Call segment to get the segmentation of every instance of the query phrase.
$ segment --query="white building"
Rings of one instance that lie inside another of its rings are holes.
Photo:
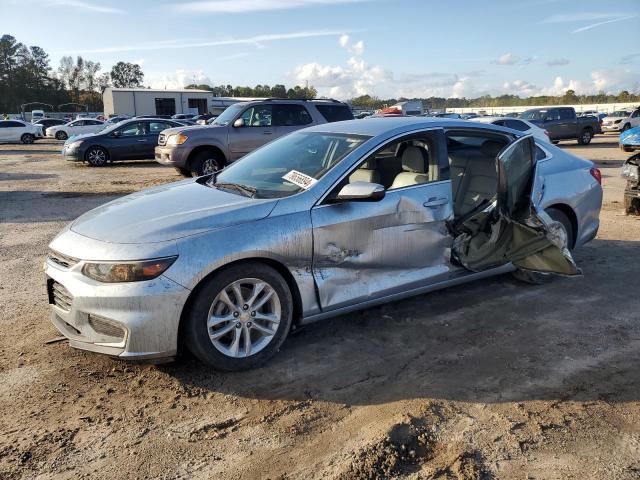
[[[237,102],[251,100],[246,98],[220,97],[214,97],[212,92],[204,90],[187,89],[175,90],[170,90],[135,88],[106,88],[103,94],[104,112],[106,116],[123,115],[131,116],[144,115],[172,115],[182,113],[193,113],[197,114],[210,113],[220,114],[227,106]]]

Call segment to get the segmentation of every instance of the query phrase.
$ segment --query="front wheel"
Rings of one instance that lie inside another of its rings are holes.
[[[625,125],[622,130],[623,132],[628,130],[632,127],[631,126],[630,124],[625,124]]]
[[[98,167],[104,166],[108,161],[108,154],[106,150],[101,147],[95,146],[88,149],[85,155],[86,160],[91,166]]]
[[[567,246],[571,252],[575,243],[575,235],[573,225],[568,216],[561,210],[554,208],[550,208],[545,211],[551,218],[553,220],[560,223],[563,229],[567,239]],[[535,272],[518,269],[512,273],[515,278],[526,283],[538,285],[545,284],[553,281],[556,277],[554,274]]]
[[[233,371],[250,369],[264,365],[278,350],[286,338],[291,327],[293,315],[293,302],[291,293],[286,281],[276,270],[264,264],[252,262],[232,266],[209,278],[198,291],[185,319],[185,342],[190,351],[203,362],[219,370]]]
[[[33,134],[26,133],[21,136],[21,142],[24,144],[30,144],[34,143],[35,138]]]
[[[578,138],[578,144],[583,145],[588,145],[591,141],[593,134],[591,130],[587,128],[585,128],[581,133],[579,137]]]
[[[215,152],[209,151],[204,151],[197,153],[190,165],[190,169],[193,176],[200,176],[212,174],[220,170],[224,167],[224,161]]]

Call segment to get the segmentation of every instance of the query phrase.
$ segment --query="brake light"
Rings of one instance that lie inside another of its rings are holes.
[[[597,182],[601,185],[602,183],[602,176],[601,171],[597,168],[591,168],[590,171],[590,173]]]
[[[549,138],[550,138],[550,135],[548,131],[546,130],[544,130],[545,135]]]

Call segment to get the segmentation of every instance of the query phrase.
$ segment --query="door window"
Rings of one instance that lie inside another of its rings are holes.
[[[151,134],[158,134],[163,130],[174,127],[172,125],[165,122],[150,122],[149,126],[149,130]]]
[[[531,136],[526,136],[511,144],[500,156],[498,164],[498,206],[503,213],[512,218],[522,207],[528,206],[529,200],[527,193],[531,191],[531,183],[534,160],[534,151],[535,145]]]
[[[268,127],[272,125],[272,105],[257,105],[246,110],[242,115],[245,127]]]
[[[312,124],[312,119],[308,111],[304,106],[295,104],[284,104],[280,105],[275,105],[273,109],[274,115],[274,126],[297,126]]]
[[[556,121],[560,120],[560,113],[559,109],[552,109],[547,112],[547,113],[545,117],[545,121]]]
[[[25,125],[19,122],[15,121],[8,121],[3,123],[7,124],[5,126],[5,128],[9,128],[24,127]]]
[[[142,136],[147,134],[147,126],[146,122],[136,122],[123,127],[119,130],[121,138],[122,137]]]
[[[353,114],[349,107],[344,105],[316,104],[315,105],[316,109],[320,112],[327,122],[334,122],[354,119]]]
[[[507,120],[506,119],[505,124],[506,127],[521,131],[525,131],[529,130],[529,126],[523,122],[518,120]]]
[[[77,127],[84,126],[85,122],[81,120],[73,122],[68,126],[73,127]]]
[[[573,118],[574,118],[574,114],[571,109],[564,108],[560,109],[559,108],[560,120],[569,120]]]

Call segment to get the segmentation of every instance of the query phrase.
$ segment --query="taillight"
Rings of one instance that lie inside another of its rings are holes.
[[[546,130],[544,130],[545,135],[549,138],[550,138],[550,135],[548,131]]]
[[[596,169],[595,167],[590,169],[590,173],[594,178],[601,186],[602,183],[602,176],[601,172],[597,167]]]

